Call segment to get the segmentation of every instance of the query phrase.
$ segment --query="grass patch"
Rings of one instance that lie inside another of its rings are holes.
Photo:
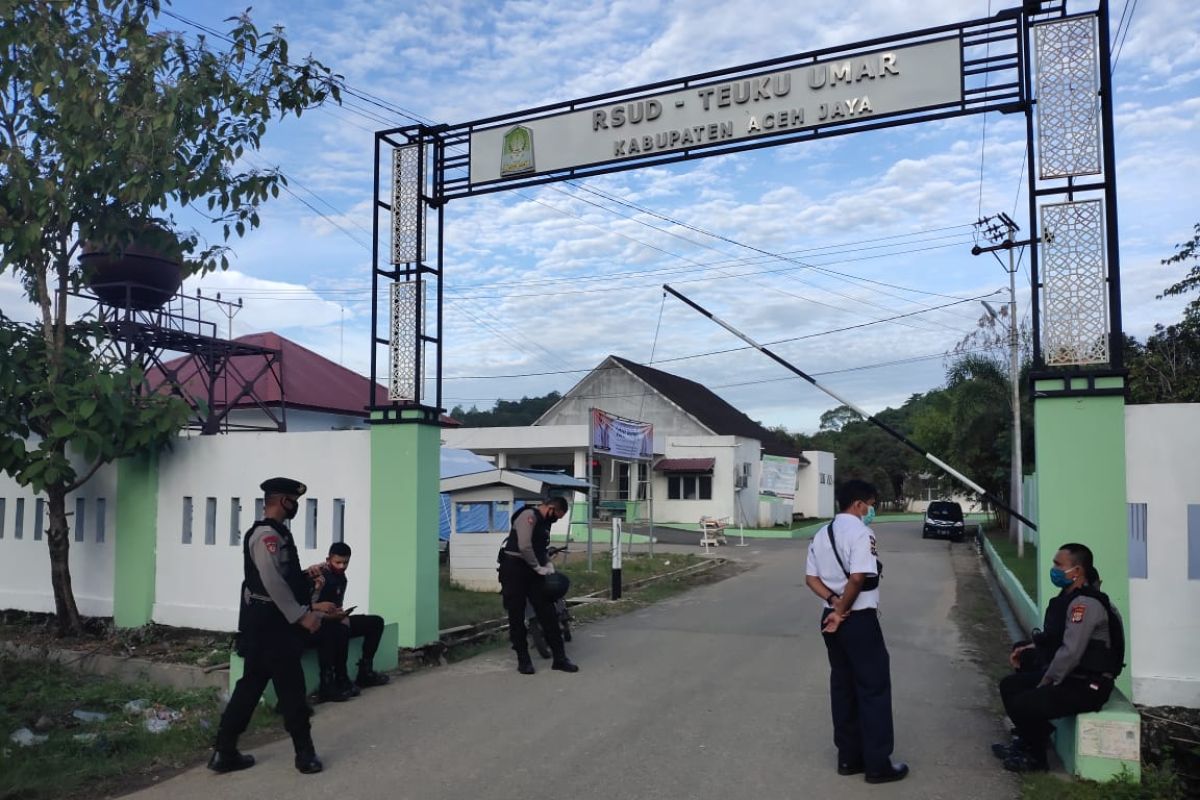
[[[572,605],[571,614],[575,624],[623,614],[655,603],[693,587],[723,579],[746,568],[734,562],[714,562],[710,559],[690,554],[669,553],[652,556],[645,554],[625,555],[622,567],[623,596],[620,601]],[[443,614],[450,605],[462,625],[501,619],[504,615],[499,594],[470,592],[452,587],[441,595]],[[586,554],[571,552],[568,563],[555,565],[570,577],[572,584],[569,598],[611,589],[611,563],[606,554],[593,556],[593,572],[586,571]],[[452,645],[447,655],[448,661],[457,662],[507,644],[507,632],[497,631],[482,638]],[[633,582],[656,576],[664,576],[702,563],[711,562],[714,566],[711,570],[695,569],[681,575],[671,575],[641,586],[629,588]],[[442,627],[452,627],[443,617]],[[476,619],[470,619],[473,608]],[[462,595],[476,595],[469,598]]]
[[[1079,780],[1067,780],[1051,774],[1025,775],[1022,781],[1022,800],[1183,800],[1187,795],[1178,777],[1169,764],[1161,767],[1143,766],[1141,782],[1137,781],[1127,774],[1115,780],[1103,783]]]
[[[442,565],[440,572],[440,625],[443,629],[476,624],[502,618],[505,614],[499,592],[493,593],[472,591],[453,585],[450,581],[448,565]],[[567,575],[571,582],[570,598],[610,589],[612,580],[611,559],[608,553],[593,554],[593,571],[586,570],[586,553],[571,552],[556,560],[556,568]],[[624,585],[691,566],[708,559],[692,554],[667,553],[650,556],[646,554],[625,555],[622,560],[622,580]],[[652,598],[645,602],[655,602],[659,588],[645,587],[641,592]],[[580,608],[574,615],[582,619],[594,612]]]
[[[1031,598],[1037,599],[1037,573],[1038,567],[1037,544],[1027,542],[1025,546],[1025,553],[1023,558],[1018,557],[1016,543],[1010,540],[1007,532],[1000,530],[995,530],[985,533],[988,539],[1005,565],[1014,575]]]
[[[210,745],[219,719],[216,689],[183,691],[146,684],[131,684],[79,673],[61,664],[0,656],[0,771],[0,800],[31,800],[97,797],[147,784],[199,763]],[[125,703],[143,699],[147,706],[174,710],[183,715],[165,733],[153,734],[146,730],[144,714],[123,711]],[[48,737],[44,743],[24,748],[8,739],[20,727]],[[278,728],[278,724],[267,711],[259,711],[252,731]],[[77,710],[107,714],[104,721],[83,722],[72,715]]]

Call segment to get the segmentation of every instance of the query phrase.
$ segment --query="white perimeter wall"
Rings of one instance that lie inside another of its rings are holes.
[[[324,560],[333,538],[335,500],[345,501],[344,539],[353,549],[346,605],[358,605],[361,613],[368,612],[370,497],[370,443],[368,430],[295,433],[242,433],[227,436],[195,437],[183,440],[160,458],[156,592],[153,621],[170,625],[229,631],[236,629],[239,592],[243,570],[241,535],[253,524],[260,483],[268,477],[285,476],[304,482],[308,489],[292,528],[303,568]],[[192,497],[193,518],[191,544],[183,543],[183,498]],[[216,498],[214,542],[206,543],[207,498]],[[309,538],[310,501],[317,500],[315,541]],[[234,526],[231,515],[235,497],[240,508]]]
[[[116,467],[109,465],[102,468],[80,489],[67,497],[68,522],[72,529],[69,559],[73,590],[80,613],[87,616],[108,616],[112,615],[116,500]],[[40,612],[54,612],[49,555],[45,533],[48,520],[43,503],[41,516],[42,534],[37,536],[38,497],[29,489],[18,486],[12,478],[0,472],[0,562],[3,566],[4,579],[0,586],[0,608]],[[18,539],[18,505],[21,505],[20,535]],[[81,511],[84,516],[81,531],[77,514]],[[86,469],[80,461],[75,464],[76,470]]]
[[[833,517],[835,513],[834,483],[835,479],[835,454],[823,451],[803,451],[803,455],[810,463],[806,466],[801,464],[797,478],[798,484],[794,507],[795,512],[800,513],[809,518],[822,518]]]
[[[1200,505],[1200,404],[1163,404],[1126,407],[1127,501],[1147,504],[1147,578],[1130,578],[1131,618],[1128,624],[1132,638],[1134,700],[1149,705],[1171,704],[1200,708],[1200,580],[1188,579],[1189,547],[1187,505]]]

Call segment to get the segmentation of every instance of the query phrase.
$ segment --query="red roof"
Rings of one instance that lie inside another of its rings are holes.
[[[654,469],[661,472],[711,472],[715,464],[715,458],[663,458],[655,464]]]
[[[270,370],[260,375],[267,362],[263,355],[240,355],[231,357],[227,369],[217,377],[215,384],[216,407],[225,408],[228,400],[240,392],[243,380],[255,377],[253,394],[264,404],[277,405],[286,400],[287,407],[353,415],[365,416],[370,394],[369,379],[275,333],[269,332],[238,337],[235,342],[276,350],[282,354],[281,367],[276,366],[275,373],[282,376],[281,382]],[[206,398],[205,384],[201,377],[199,360],[191,356],[183,356],[165,363],[169,370],[179,370],[178,380],[184,392],[194,397]],[[375,402],[380,405],[388,404],[387,388],[376,383],[374,394]],[[147,376],[151,387],[162,381],[162,371],[154,367]],[[245,396],[233,404],[234,408],[255,407],[255,402]]]

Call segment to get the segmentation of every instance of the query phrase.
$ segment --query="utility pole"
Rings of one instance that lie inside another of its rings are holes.
[[[989,246],[975,245],[970,252],[974,255],[1001,250],[1008,250],[1008,265],[1006,269],[1009,275],[1010,291],[1008,322],[1009,331],[1012,447],[1011,451],[1010,504],[1018,513],[1022,513],[1023,499],[1022,427],[1020,410],[1019,359],[1019,340],[1015,288],[1016,265],[1014,251],[1016,247],[1034,244],[1041,240],[1033,238],[1017,242],[1013,237],[1020,227],[1006,214],[1001,212],[996,216],[979,219],[975,224],[976,229],[993,244]],[[1010,535],[1016,538],[1018,557],[1024,558],[1024,538],[1019,520],[1010,516]],[[985,301],[985,307],[992,318],[998,321],[999,316]]]

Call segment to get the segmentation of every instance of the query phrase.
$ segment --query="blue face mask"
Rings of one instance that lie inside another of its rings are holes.
[[[862,521],[864,524],[869,526],[874,520],[876,516],[876,512],[874,506],[869,506],[867,512],[862,519]]]
[[[1067,576],[1066,571],[1055,567],[1050,569],[1050,578],[1051,582],[1055,587],[1062,588],[1067,588],[1073,584],[1073,580]]]

